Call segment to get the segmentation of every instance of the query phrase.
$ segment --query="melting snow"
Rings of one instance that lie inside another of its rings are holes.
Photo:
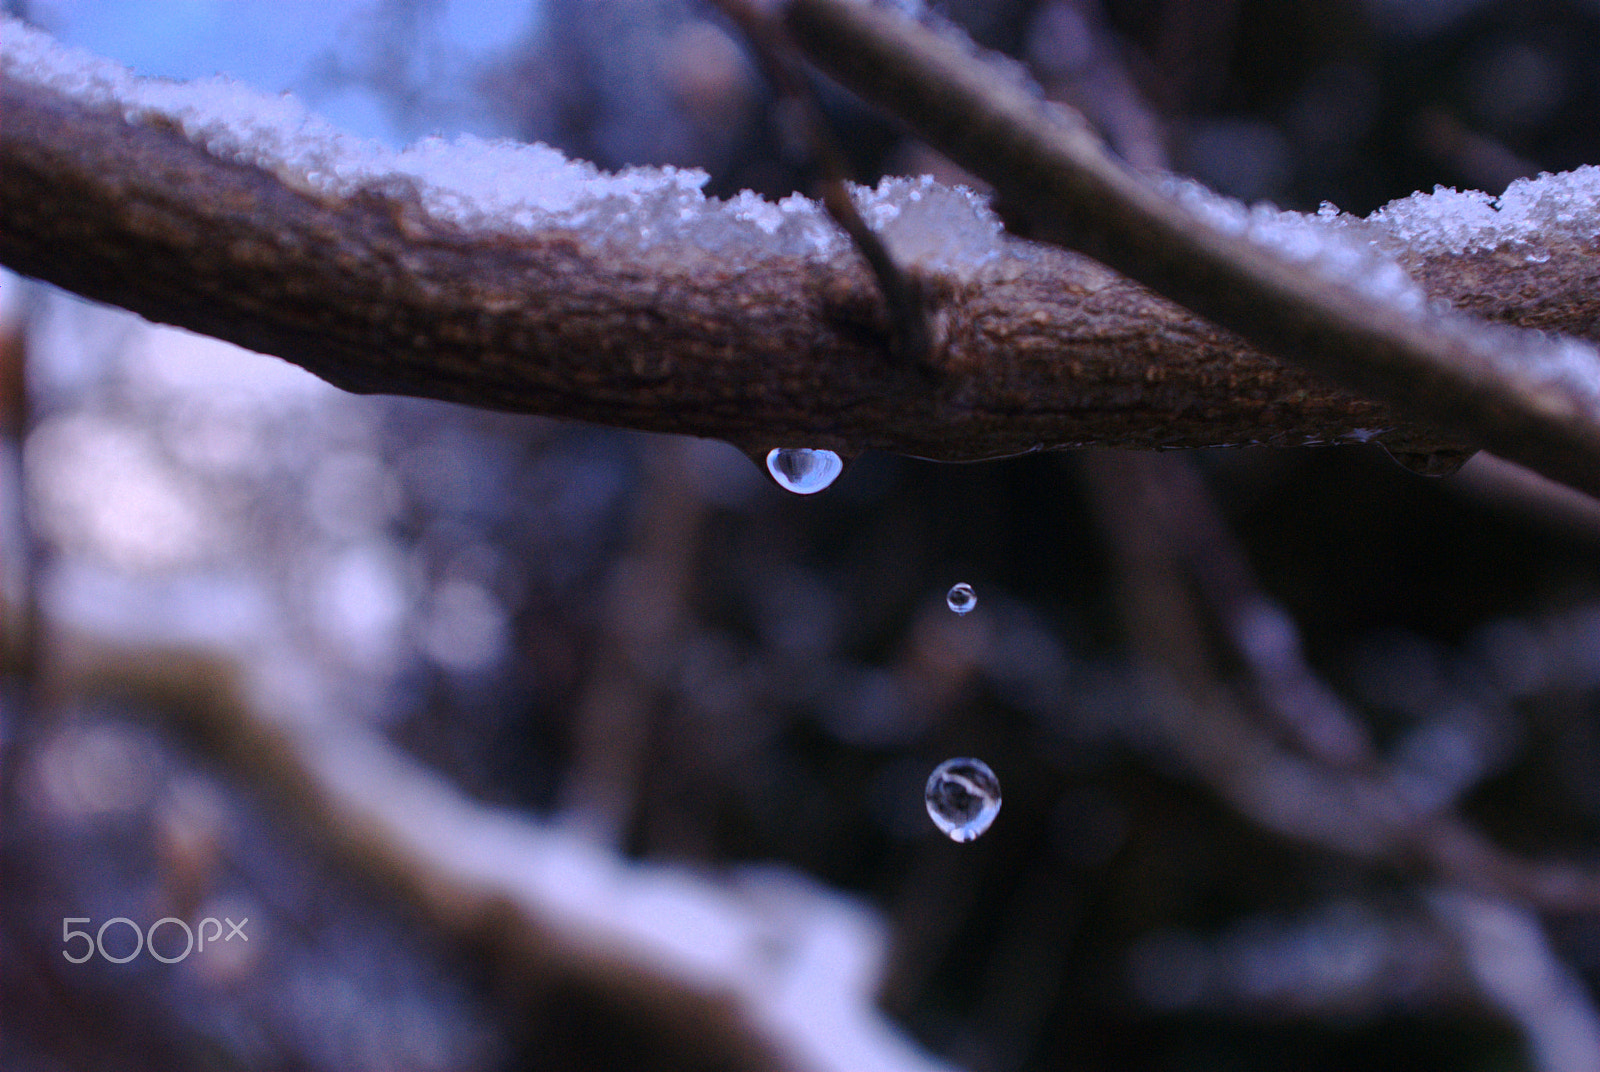
[[[292,186],[323,197],[342,198],[362,188],[408,182],[431,217],[466,228],[507,232],[571,229],[588,241],[644,249],[688,245],[730,257],[757,258],[782,255],[829,259],[851,255],[848,241],[815,201],[796,195],[772,204],[747,191],[727,203],[703,196],[707,174],[699,169],[629,168],[612,175],[543,145],[465,136],[425,139],[400,152],[340,131],[289,95],[271,96],[223,77],[184,82],[139,78],[118,64],[60,44],[14,18],[0,20],[0,69],[6,77],[57,91],[91,106],[119,110],[130,123],[165,117],[217,158],[266,168]],[[926,269],[965,272],[995,257],[1001,226],[980,196],[921,180],[890,179],[874,190],[855,191],[864,213],[882,226],[886,240],[900,257]]]
[[[1419,193],[1391,202],[1369,218],[1416,254],[1459,253],[1476,249],[1526,249],[1535,263],[1548,256],[1547,248],[1552,242],[1566,240],[1586,243],[1600,234],[1600,167],[1586,166],[1565,173],[1513,181],[1499,198],[1482,192],[1436,187],[1432,194]]]
[[[1532,264],[1548,260],[1552,243],[1589,243],[1600,231],[1600,167],[1587,166],[1567,173],[1514,182],[1502,196],[1442,189],[1395,201],[1364,219],[1344,214],[1327,202],[1313,215],[1285,212],[1263,203],[1249,208],[1188,179],[1164,179],[1164,191],[1205,223],[1224,234],[1247,239],[1333,283],[1456,335],[1481,359],[1530,382],[1559,388],[1569,401],[1600,421],[1600,354],[1587,342],[1557,335],[1488,325],[1450,311],[1449,301],[1431,300],[1395,258],[1403,254],[1423,256],[1474,249],[1511,249]]]
[[[224,77],[183,83],[139,78],[115,63],[64,46],[13,18],[0,16],[0,70],[5,77],[55,90],[89,105],[119,110],[131,123],[163,116],[218,158],[259,166],[315,195],[340,199],[364,187],[411,186],[431,217],[463,228],[505,232],[568,231],[587,243],[653,255],[664,266],[693,271],[689,250],[703,250],[726,264],[785,256],[830,260],[852,257],[848,241],[815,202],[797,195],[772,204],[747,191],[726,202],[704,197],[705,172],[696,169],[632,168],[610,175],[546,146],[476,138],[426,139],[399,153],[342,132],[289,96],[267,96]],[[1500,197],[1442,189],[1393,202],[1363,221],[1327,206],[1313,216],[1230,202],[1187,180],[1168,180],[1165,191],[1217,231],[1253,240],[1277,255],[1409,315],[1438,317],[1468,333],[1483,330],[1468,320],[1443,313],[1397,263],[1394,256],[1508,246],[1537,263],[1553,241],[1588,242],[1600,231],[1600,166],[1514,183]],[[929,270],[967,276],[1034,258],[1028,244],[1009,238],[981,195],[921,179],[885,179],[876,189],[855,191],[863,214],[902,261]],[[1600,412],[1600,358],[1585,343],[1520,334],[1500,359],[1525,374],[1568,384],[1590,410]]]

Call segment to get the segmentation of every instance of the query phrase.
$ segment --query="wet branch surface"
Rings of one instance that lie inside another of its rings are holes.
[[[1179,447],[1255,443],[1293,445],[1379,431],[1392,451],[1421,454],[1462,446],[1466,424],[1442,434],[1289,366],[1083,257],[1061,252],[1004,281],[925,280],[924,291],[944,343],[926,371],[890,359],[880,298],[869,273],[774,257],[748,269],[681,274],[587,253],[572,235],[508,236],[462,232],[427,218],[410,189],[367,190],[344,200],[320,199],[263,170],[216,159],[171,128],[138,124],[10,79],[0,82],[0,165],[7,183],[0,209],[0,262],[79,294],[286,359],[349,391],[420,396],[640,429],[723,438],[751,451],[798,442],[848,451],[879,449],[944,460],[966,460],[1060,446]],[[1594,334],[1594,295],[1571,289],[1582,251],[1566,251],[1539,265],[1505,265],[1486,254],[1417,265],[1435,294],[1502,322]],[[1520,459],[1575,484],[1569,463],[1536,450]]]

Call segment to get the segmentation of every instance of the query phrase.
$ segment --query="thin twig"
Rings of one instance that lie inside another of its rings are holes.
[[[603,626],[574,720],[574,745],[559,804],[566,823],[611,849],[624,845],[641,794],[652,746],[652,729],[662,697],[657,663],[673,638],[686,630],[686,602],[706,506],[687,478],[682,442],[670,441],[650,457],[630,547],[613,569],[603,597]]]
[[[1527,910],[1458,889],[1444,888],[1433,891],[1427,900],[1435,916],[1453,932],[1484,995],[1524,1032],[1535,1066],[1545,1072],[1591,1072],[1600,1066],[1600,1017],[1583,981],[1551,948],[1537,917]]]
[[[1296,621],[1262,589],[1244,552],[1209,495],[1193,464],[1180,455],[1164,454],[1131,461],[1124,468],[1137,473],[1141,506],[1149,513],[1148,522],[1181,561],[1193,582],[1196,602],[1218,628],[1247,675],[1251,698],[1297,749],[1317,761],[1339,769],[1369,766],[1376,759],[1368,731],[1306,662]]]
[[[810,158],[819,171],[818,187],[824,207],[850,238],[877,281],[890,318],[890,348],[898,357],[922,365],[929,360],[934,339],[918,281],[898,264],[880,236],[866,223],[850,194],[845,157],[816,98],[816,94],[799,63],[799,56],[781,24],[752,0],[717,0],[719,7],[742,29],[770,83],[798,119]]]
[[[1221,678],[1206,640],[1205,619],[1174,519],[1161,502],[1169,484],[1157,475],[1173,459],[1159,454],[1087,454],[1081,466],[1120,579],[1122,609],[1131,643],[1149,671],[1151,746],[1176,756],[1220,797],[1256,824],[1286,837],[1376,865],[1410,870],[1490,897],[1559,912],[1600,912],[1600,871],[1567,863],[1523,860],[1497,846],[1457,816],[1404,795],[1384,764],[1363,756],[1359,746],[1337,758],[1366,761],[1340,767],[1323,756],[1326,746],[1291,748],[1252,715],[1235,688]],[[1288,714],[1289,725],[1304,723],[1306,715]]]
[[[1502,359],[1503,343],[1463,321],[1423,315],[1369,297],[1245,239],[1219,232],[1116,159],[1077,114],[1042,100],[1027,81],[953,32],[938,32],[879,7],[851,0],[788,0],[784,21],[809,58],[839,81],[905,122],[931,145],[994,186],[999,199],[1023,212],[1033,237],[1082,251],[1275,353],[1306,365],[1358,390],[1383,398],[1420,420],[1594,495],[1600,495],[1600,415],[1568,390],[1513,372]]]

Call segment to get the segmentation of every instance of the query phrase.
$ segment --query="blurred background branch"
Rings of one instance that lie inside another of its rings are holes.
[[[621,1004],[621,1015],[640,1018],[706,1068],[911,1072],[948,1067],[921,1053],[873,1007],[886,942],[882,921],[871,909],[783,867],[751,867],[720,872],[625,860],[586,831],[542,823],[514,811],[478,805],[320,695],[283,690],[284,669],[263,646],[247,662],[202,648],[121,651],[92,636],[56,636],[50,688],[90,701],[107,694],[177,714],[182,721],[165,727],[195,741],[240,779],[266,793],[275,811],[316,831],[321,848],[417,908],[425,925],[455,939],[515,985],[536,971],[543,987],[570,985]],[[578,803],[572,815],[607,814]]]

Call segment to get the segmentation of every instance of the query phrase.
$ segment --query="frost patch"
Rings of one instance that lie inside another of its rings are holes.
[[[1547,248],[1557,238],[1584,243],[1600,234],[1600,167],[1590,165],[1556,175],[1545,173],[1536,178],[1515,180],[1498,199],[1486,193],[1437,187],[1432,194],[1420,193],[1388,203],[1368,219],[1418,254],[1462,253],[1468,250],[1527,247],[1533,261],[1548,257]]]

